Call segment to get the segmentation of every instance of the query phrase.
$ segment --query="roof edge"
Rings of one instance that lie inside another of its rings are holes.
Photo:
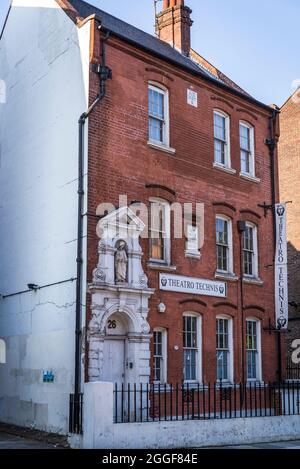
[[[83,18],[81,17],[79,13],[68,1],[69,0],[55,0],[57,4],[61,7],[70,19],[77,25],[78,25],[82,22]]]
[[[253,97],[245,92],[246,94],[235,89],[226,84],[207,76],[199,70],[199,72],[190,70],[185,66],[180,64],[158,52],[156,52],[123,35],[110,30],[104,26],[102,30],[109,31],[113,37],[114,36],[140,49],[169,63],[178,68],[182,69],[191,74],[202,78],[206,81],[225,90],[234,95],[259,107],[260,107],[269,112],[274,113],[274,108],[257,100]],[[87,19],[82,18],[77,10],[70,4],[68,0],[55,0],[58,4],[78,27],[81,27],[85,23]],[[96,15],[94,15],[100,22],[102,18]],[[91,14],[90,16],[87,18],[91,18]]]
[[[280,109],[283,109],[284,106],[288,104],[291,99],[298,93],[300,92],[300,83],[299,85],[293,93],[289,95],[289,96],[280,107]]]
[[[274,113],[274,108],[256,99],[250,95],[240,92],[221,82],[209,77],[205,75],[199,70],[199,72],[193,71],[169,58],[166,57],[162,54],[155,52],[144,46],[122,35],[103,27],[103,29],[109,31],[111,35],[119,38],[130,44],[135,46],[138,48],[147,52],[151,55],[153,55],[175,66],[176,67],[184,70],[188,73],[192,75],[198,76],[202,78],[215,86],[222,88],[230,93],[256,105],[260,107],[269,112]]]

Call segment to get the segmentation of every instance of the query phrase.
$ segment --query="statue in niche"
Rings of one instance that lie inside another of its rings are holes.
[[[126,283],[127,281],[127,274],[128,258],[126,250],[126,243],[123,241],[121,241],[117,243],[116,248],[117,250],[115,256],[115,275],[116,283]]]

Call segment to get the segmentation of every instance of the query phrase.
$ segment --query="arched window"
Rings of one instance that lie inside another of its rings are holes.
[[[216,245],[217,267],[217,273],[224,273],[233,274],[233,254],[232,231],[232,222],[230,218],[223,215],[216,215]]]
[[[240,120],[240,148],[241,170],[241,175],[255,177],[255,162],[254,151],[255,153],[254,144],[254,128],[249,124]]]
[[[215,164],[225,168],[231,168],[230,147],[230,119],[228,115],[222,111],[218,110],[214,110],[214,160]]]
[[[247,373],[247,380],[252,381],[262,381],[262,364],[261,341],[261,321],[256,318],[246,318],[246,351]]]
[[[164,86],[154,82],[149,82],[148,89],[148,109],[149,131],[149,142],[169,147],[170,142],[169,141],[169,97],[168,90]]]
[[[171,226],[170,203],[162,199],[152,198],[150,200],[150,234],[150,262],[161,263],[169,265],[170,263],[171,235]]]
[[[183,316],[183,376],[185,382],[198,382],[202,380],[202,319],[199,314],[191,312],[186,312]]]
[[[216,318],[216,376],[219,381],[224,381],[233,382],[234,375],[233,366],[234,368],[233,345],[233,321],[231,317],[224,315],[218,315]]]
[[[250,222],[246,222],[246,229],[243,233],[243,268],[244,276],[250,278],[258,278],[259,273],[258,270],[258,247],[257,230],[257,226]]]
[[[158,327],[154,329],[153,334],[153,349],[154,371],[154,383],[167,383],[167,333],[166,329]]]

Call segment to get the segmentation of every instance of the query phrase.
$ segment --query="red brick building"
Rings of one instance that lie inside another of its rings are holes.
[[[299,203],[299,189],[297,183],[300,177],[300,169],[299,165],[300,159],[300,94],[298,89],[286,102],[281,108],[280,121],[281,132],[279,144],[279,157],[280,197],[284,201],[293,203],[288,205],[287,216],[288,263],[289,295],[289,332],[287,335],[287,345],[290,352],[292,343],[294,339],[300,339],[300,293],[299,289],[300,275],[300,239],[299,218],[300,214]]]
[[[162,12],[157,15],[157,33],[160,39],[149,35],[79,0],[60,1],[68,14],[78,22],[91,15],[93,24],[91,45],[90,100],[91,105],[99,93],[99,77],[93,64],[103,64],[105,50],[105,64],[112,72],[112,79],[105,82],[105,95],[89,116],[88,135],[87,280],[93,283],[93,272],[98,261],[97,208],[101,203],[110,203],[119,208],[119,194],[127,195],[129,203],[134,200],[136,209],[142,203],[149,207],[151,203],[161,204],[160,223],[149,228],[150,233],[159,232],[155,240],[142,239],[142,265],[153,291],[149,298],[150,371],[152,379],[162,382],[201,381],[207,382],[219,379],[234,381],[245,379],[265,381],[278,379],[278,350],[277,335],[266,329],[275,324],[274,301],[274,224],[271,210],[265,213],[261,205],[278,202],[276,139],[278,135],[277,112],[254,99],[193,50],[190,43],[191,11],[182,1],[164,1]],[[173,235],[174,218],[170,212],[170,203],[204,203],[204,233],[191,221],[190,230],[196,238],[204,237],[204,243],[200,250],[189,251],[186,237],[176,239]],[[210,280],[214,286],[224,285],[226,295],[209,296],[195,292],[167,291],[161,288],[160,277],[165,282],[183,278]],[[87,322],[91,319],[90,307],[94,302],[87,293]],[[99,361],[99,352],[92,347],[89,360]],[[127,369],[137,365],[132,363],[124,358]],[[121,316],[114,312],[113,320],[122,322]],[[90,379],[101,378],[101,371],[97,375],[89,374]],[[242,257],[240,253],[240,236],[242,245]]]

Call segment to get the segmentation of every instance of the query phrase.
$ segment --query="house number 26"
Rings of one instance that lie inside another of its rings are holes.
[[[108,323],[108,329],[116,329],[117,325],[116,321],[114,320],[109,320]]]

